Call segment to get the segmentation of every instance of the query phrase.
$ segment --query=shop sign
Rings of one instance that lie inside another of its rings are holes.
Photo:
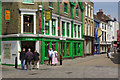
[[[45,13],[45,21],[48,21],[52,19],[52,15],[51,10],[46,10]]]
[[[61,38],[59,39],[61,40],[65,40],[67,39],[63,37]]]
[[[100,29],[98,29],[98,33],[97,37],[100,37],[102,34],[102,30]]]
[[[5,20],[10,20],[11,16],[11,14],[10,10],[5,10]]]

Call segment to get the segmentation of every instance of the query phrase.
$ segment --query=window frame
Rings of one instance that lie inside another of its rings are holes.
[[[64,3],[64,13],[67,13],[67,3]]]

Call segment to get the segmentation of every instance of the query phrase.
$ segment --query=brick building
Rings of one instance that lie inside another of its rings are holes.
[[[49,48],[54,48],[58,51],[59,55],[58,57],[59,59],[61,54],[63,57],[64,58],[73,58],[83,56],[83,16],[84,12],[83,3],[81,2],[69,2],[65,1],[61,2],[49,2],[51,1],[45,2],[35,2],[32,0],[21,0],[21,2],[6,2],[8,3],[3,2],[2,5],[2,42],[1,47],[2,45],[1,51],[2,49],[2,63],[5,64],[14,64],[15,62],[15,57],[19,58],[18,59],[18,64],[20,64],[19,55],[18,51],[20,51],[23,49],[21,48],[26,48],[26,52],[28,48],[32,48],[31,49],[33,53],[35,49],[36,50],[39,52],[40,56],[40,61],[42,65],[44,62],[44,61],[48,60],[48,52]],[[48,9],[49,10],[52,12],[52,19],[49,21],[45,21],[45,13]]]

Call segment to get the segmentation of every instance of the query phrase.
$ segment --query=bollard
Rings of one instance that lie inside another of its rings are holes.
[[[17,70],[17,57],[15,57],[15,67]]]
[[[60,65],[62,65],[62,56],[60,54]]]

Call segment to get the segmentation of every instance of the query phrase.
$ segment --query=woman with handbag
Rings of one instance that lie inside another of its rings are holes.
[[[58,63],[57,56],[58,56],[57,51],[56,52],[54,48],[53,50],[52,57],[52,64],[55,65]]]

